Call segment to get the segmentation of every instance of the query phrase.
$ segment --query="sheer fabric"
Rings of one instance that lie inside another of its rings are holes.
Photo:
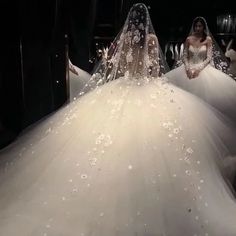
[[[151,21],[147,7],[143,4],[135,4],[129,12],[127,18],[123,27],[109,48],[104,54],[102,59],[94,71],[93,75],[80,94],[81,96],[87,91],[91,90],[107,82],[123,77],[130,79],[134,79],[138,80],[138,83],[148,81],[154,76],[160,76],[166,73],[169,69],[162,52]]]

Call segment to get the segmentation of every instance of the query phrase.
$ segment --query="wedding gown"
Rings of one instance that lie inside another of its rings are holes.
[[[73,101],[78,95],[81,89],[83,89],[83,88],[89,80],[91,76],[89,73],[79,68],[78,69],[78,75],[73,74],[75,73],[69,72],[70,94],[70,101]]]
[[[225,114],[231,118],[236,122],[236,83],[231,77],[226,74],[215,68],[210,64],[209,64],[200,72],[199,76],[193,79],[189,79],[187,76],[184,63],[182,65],[166,73],[166,77],[170,80],[169,81],[187,91],[199,97]],[[188,49],[190,67],[193,69],[204,63],[207,57],[207,49],[205,45],[203,45],[198,48],[194,47],[191,44]]]
[[[112,55],[109,60],[100,65],[85,89],[94,84],[94,79],[99,78],[98,86],[44,120],[25,131],[17,141],[0,152],[0,234],[6,236],[150,236],[236,236],[235,218],[236,214],[236,202],[230,182],[230,169],[236,166],[228,163],[235,163],[235,130],[229,121],[220,113],[189,93],[169,83],[163,78],[156,76],[157,63],[158,41],[155,35],[145,28],[145,25],[151,26],[146,6],[142,4],[135,4],[129,14],[122,32],[111,47]],[[124,76],[117,76],[122,69],[128,69]],[[153,76],[146,78],[147,71]],[[135,23],[144,20],[142,25]],[[143,61],[149,57],[149,63]],[[123,53],[126,48],[129,53]]]
[[[28,131],[13,144],[1,152],[0,193],[0,226],[2,235],[13,236],[37,235],[51,236],[94,235],[98,236],[133,235],[166,235],[170,236],[197,235],[232,236],[236,234],[235,218],[236,214],[236,202],[220,170],[220,159],[228,154],[224,141],[231,138],[231,130],[221,121],[222,117],[203,104],[190,94],[159,79],[140,85],[129,79],[121,78],[108,83],[89,93],[35,126]]]

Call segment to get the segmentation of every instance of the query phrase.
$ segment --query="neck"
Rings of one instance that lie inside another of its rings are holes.
[[[195,32],[194,35],[199,38],[202,38],[203,37],[203,33],[201,32],[202,33]]]

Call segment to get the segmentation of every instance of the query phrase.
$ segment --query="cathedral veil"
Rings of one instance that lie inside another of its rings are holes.
[[[110,46],[108,50],[106,50],[102,58],[96,67],[91,78],[82,90],[79,95],[81,95],[105,83],[122,77],[130,79],[134,79],[147,82],[152,78],[160,76],[164,74],[168,71],[168,66],[165,61],[153,27],[147,7],[141,3],[136,3],[130,10],[124,25]]]

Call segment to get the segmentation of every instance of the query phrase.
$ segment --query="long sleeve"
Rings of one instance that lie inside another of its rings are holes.
[[[190,69],[189,60],[189,55],[188,51],[189,43],[188,39],[187,39],[184,45],[183,54],[183,62],[185,66],[185,69],[188,70]]]
[[[148,59],[149,63],[148,67],[150,68],[150,76],[153,77],[158,77],[160,69],[158,58],[159,58],[158,41],[157,37],[152,35],[151,35],[149,40],[148,43]]]
[[[205,60],[199,65],[198,69],[201,70],[202,70],[211,62],[212,58],[212,41],[209,37],[207,45],[207,55]]]

